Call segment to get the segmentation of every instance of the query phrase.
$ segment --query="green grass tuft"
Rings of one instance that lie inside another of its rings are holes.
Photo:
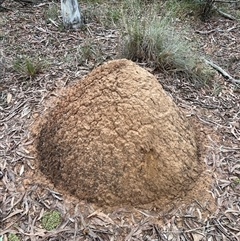
[[[170,17],[161,17],[156,10],[157,8],[142,9],[140,5],[138,5],[139,1],[136,1],[136,3],[129,7],[123,16],[122,35],[120,50],[120,56],[134,61],[145,62],[157,69],[175,74],[179,74],[192,80],[195,82],[200,82],[205,83],[213,76],[210,70],[194,51],[194,46],[185,38],[183,29],[181,32],[172,26],[172,22]],[[143,14],[147,12],[147,15]]]
[[[46,63],[39,59],[32,60],[34,59],[30,58],[21,58],[19,57],[14,61],[13,66],[14,70],[18,72],[20,74],[25,77],[32,78],[33,78],[38,74],[42,72],[42,70],[46,64]]]

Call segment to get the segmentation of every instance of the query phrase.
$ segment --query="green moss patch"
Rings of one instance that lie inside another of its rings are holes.
[[[59,211],[55,210],[52,210],[47,212],[43,215],[42,220],[42,227],[47,230],[49,231],[55,229],[61,222],[61,216]]]

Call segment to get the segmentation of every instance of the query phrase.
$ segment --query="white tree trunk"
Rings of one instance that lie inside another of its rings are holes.
[[[75,29],[80,27],[82,23],[81,20],[81,16],[79,8],[78,1],[76,0],[61,0],[61,7],[63,23],[65,27],[69,28],[73,28]]]

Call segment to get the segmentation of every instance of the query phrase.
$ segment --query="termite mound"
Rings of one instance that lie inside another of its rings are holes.
[[[151,74],[131,61],[123,59],[111,61],[97,68],[73,86],[67,89],[65,94],[54,107],[47,111],[43,116],[36,147],[38,155],[40,170],[59,188],[78,197],[100,205],[106,205],[113,206],[121,204],[140,205],[150,203],[157,200],[164,202],[183,197],[195,184],[202,170],[202,166],[199,162],[197,145],[194,130],[184,115],[165,92],[155,77]]]

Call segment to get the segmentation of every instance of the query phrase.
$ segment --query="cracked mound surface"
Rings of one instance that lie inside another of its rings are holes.
[[[124,59],[109,62],[95,69],[88,75],[66,91],[65,96],[60,99],[54,108],[47,112],[44,116],[37,142],[37,150],[40,163],[40,170],[58,187],[80,198],[93,202],[98,205],[108,205],[112,206],[123,204],[141,205],[156,201],[170,201],[179,197],[183,197],[191,189],[201,172],[201,166],[198,160],[194,132],[183,114],[166,94],[154,76],[132,62]]]

